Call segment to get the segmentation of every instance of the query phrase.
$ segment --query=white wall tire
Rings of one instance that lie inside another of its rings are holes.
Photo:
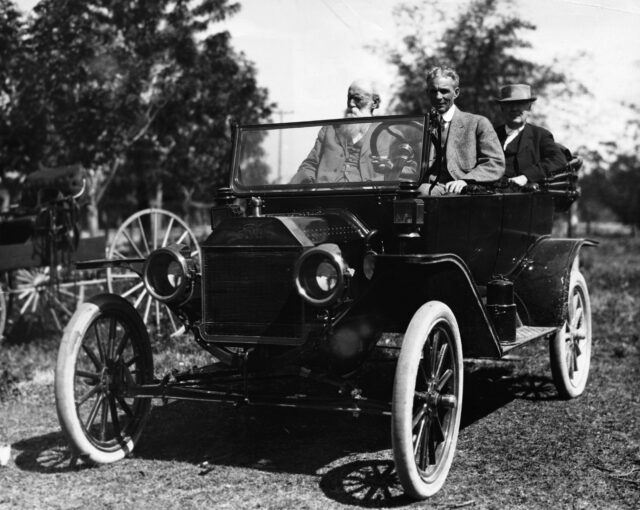
[[[453,313],[444,303],[433,301],[425,304],[415,313],[405,334],[396,369],[393,391],[392,410],[392,442],[397,474],[405,492],[413,498],[422,499],[432,496],[441,489],[449,472],[456,448],[461,416],[463,388],[463,364],[461,342],[457,322]]]
[[[55,394],[57,411],[61,427],[75,453],[83,460],[98,464],[111,463],[121,459],[132,451],[139,437],[150,409],[151,399],[127,397],[123,390],[129,377],[139,384],[150,383],[153,378],[152,356],[147,331],[138,314],[128,302],[121,297],[110,294],[103,294],[94,297],[79,306],[65,329],[58,354],[55,375]]]
[[[560,396],[564,398],[576,398],[584,392],[588,378],[590,366],[592,344],[591,309],[588,289],[583,275],[578,270],[572,270],[570,279],[567,308],[567,316],[563,325],[550,341],[550,362],[554,383]]]

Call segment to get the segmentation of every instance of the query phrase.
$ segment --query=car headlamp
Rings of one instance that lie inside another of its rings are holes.
[[[195,264],[190,255],[190,249],[187,245],[176,244],[154,250],[149,256],[145,263],[143,270],[143,281],[148,292],[155,298],[162,302],[169,303],[180,303],[185,301],[192,295],[195,272]]]
[[[345,286],[345,275],[349,273],[347,267],[342,257],[338,246],[333,244],[324,244],[308,250],[298,259],[294,271],[295,284],[300,295],[311,304],[318,306],[327,306],[334,303],[342,294]]]

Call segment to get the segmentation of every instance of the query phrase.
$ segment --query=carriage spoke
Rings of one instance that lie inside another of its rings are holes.
[[[121,295],[124,298],[126,298],[144,286],[144,282],[139,282]]]
[[[185,230],[181,235],[177,241],[175,242],[178,244],[182,243],[187,236],[188,236],[189,232]]]
[[[158,243],[159,215],[155,210],[152,214],[153,222],[153,230],[152,235],[153,233],[152,241],[153,239],[153,248],[154,250],[158,248]]]
[[[138,257],[143,258],[145,257],[129,234],[125,228],[122,232],[124,236],[132,247],[138,256]]]
[[[141,239],[144,245],[145,249],[145,253],[149,254],[151,250],[150,250],[146,237],[144,233],[144,229],[139,215],[137,218],[137,222],[141,233]]]
[[[152,296],[148,294],[145,309],[143,317],[143,322],[146,324],[148,321],[149,314],[152,301]]]
[[[134,308],[138,308],[143,300],[145,296],[149,295],[148,294],[146,289],[143,289],[143,290],[139,296],[136,299],[134,303]]]
[[[413,418],[412,425],[412,429],[413,429],[417,426],[419,422],[425,415],[426,409],[426,405],[421,405],[419,410],[416,413]]]
[[[139,356],[137,355],[130,359],[129,361],[125,362],[125,367],[129,368],[130,367],[135,363],[139,361]]]
[[[162,242],[161,246],[167,246],[167,243],[169,239],[172,227],[174,222],[173,216],[170,220],[164,236]],[[179,244],[182,241],[178,241]]]
[[[160,305],[159,301],[155,300],[154,302],[155,308],[155,317],[156,327],[159,332],[160,329],[160,321],[161,317],[160,312]]]

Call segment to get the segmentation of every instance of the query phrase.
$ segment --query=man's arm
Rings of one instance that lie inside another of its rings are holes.
[[[478,122],[476,126],[476,139],[477,165],[469,171],[465,179],[473,180],[477,182],[491,182],[499,180],[504,174],[505,170],[505,164],[504,153],[495,130],[487,118],[479,116]]]
[[[543,128],[537,128],[540,138],[538,142],[540,157],[540,161],[534,163],[527,167],[520,170],[521,173],[526,176],[529,182],[537,182],[545,178],[550,176],[552,172],[566,166],[567,161],[561,150],[555,142],[551,133]]]
[[[322,153],[327,127],[325,126],[320,129],[313,147],[308,155],[300,165],[298,170],[291,180],[290,184],[316,183],[319,164]]]

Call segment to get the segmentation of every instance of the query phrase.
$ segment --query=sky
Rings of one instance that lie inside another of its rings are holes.
[[[398,36],[391,10],[398,0],[240,0],[241,11],[223,24],[216,25],[215,29],[226,29],[231,33],[233,46],[256,65],[259,84],[269,89],[269,98],[279,105],[273,121],[293,121],[340,117],[344,109],[347,87],[354,78],[371,78],[377,81],[383,94],[383,102],[380,113],[384,113],[393,92],[395,73],[381,55],[374,54],[367,46],[395,42]],[[553,98],[540,98],[535,107],[551,111],[547,123],[558,139],[570,146],[576,144],[597,145],[601,140],[622,138],[628,110],[620,106],[622,101],[640,103],[640,0],[515,0],[516,12],[524,19],[533,23],[538,28],[525,34],[533,46],[527,57],[543,63],[558,57],[575,76],[592,92],[591,96],[571,105],[554,103]],[[454,12],[465,0],[442,0],[441,5]],[[36,0],[19,0],[19,4],[28,11]],[[579,52],[587,52],[588,59],[575,59]],[[580,116],[580,129],[575,128],[576,116]]]

